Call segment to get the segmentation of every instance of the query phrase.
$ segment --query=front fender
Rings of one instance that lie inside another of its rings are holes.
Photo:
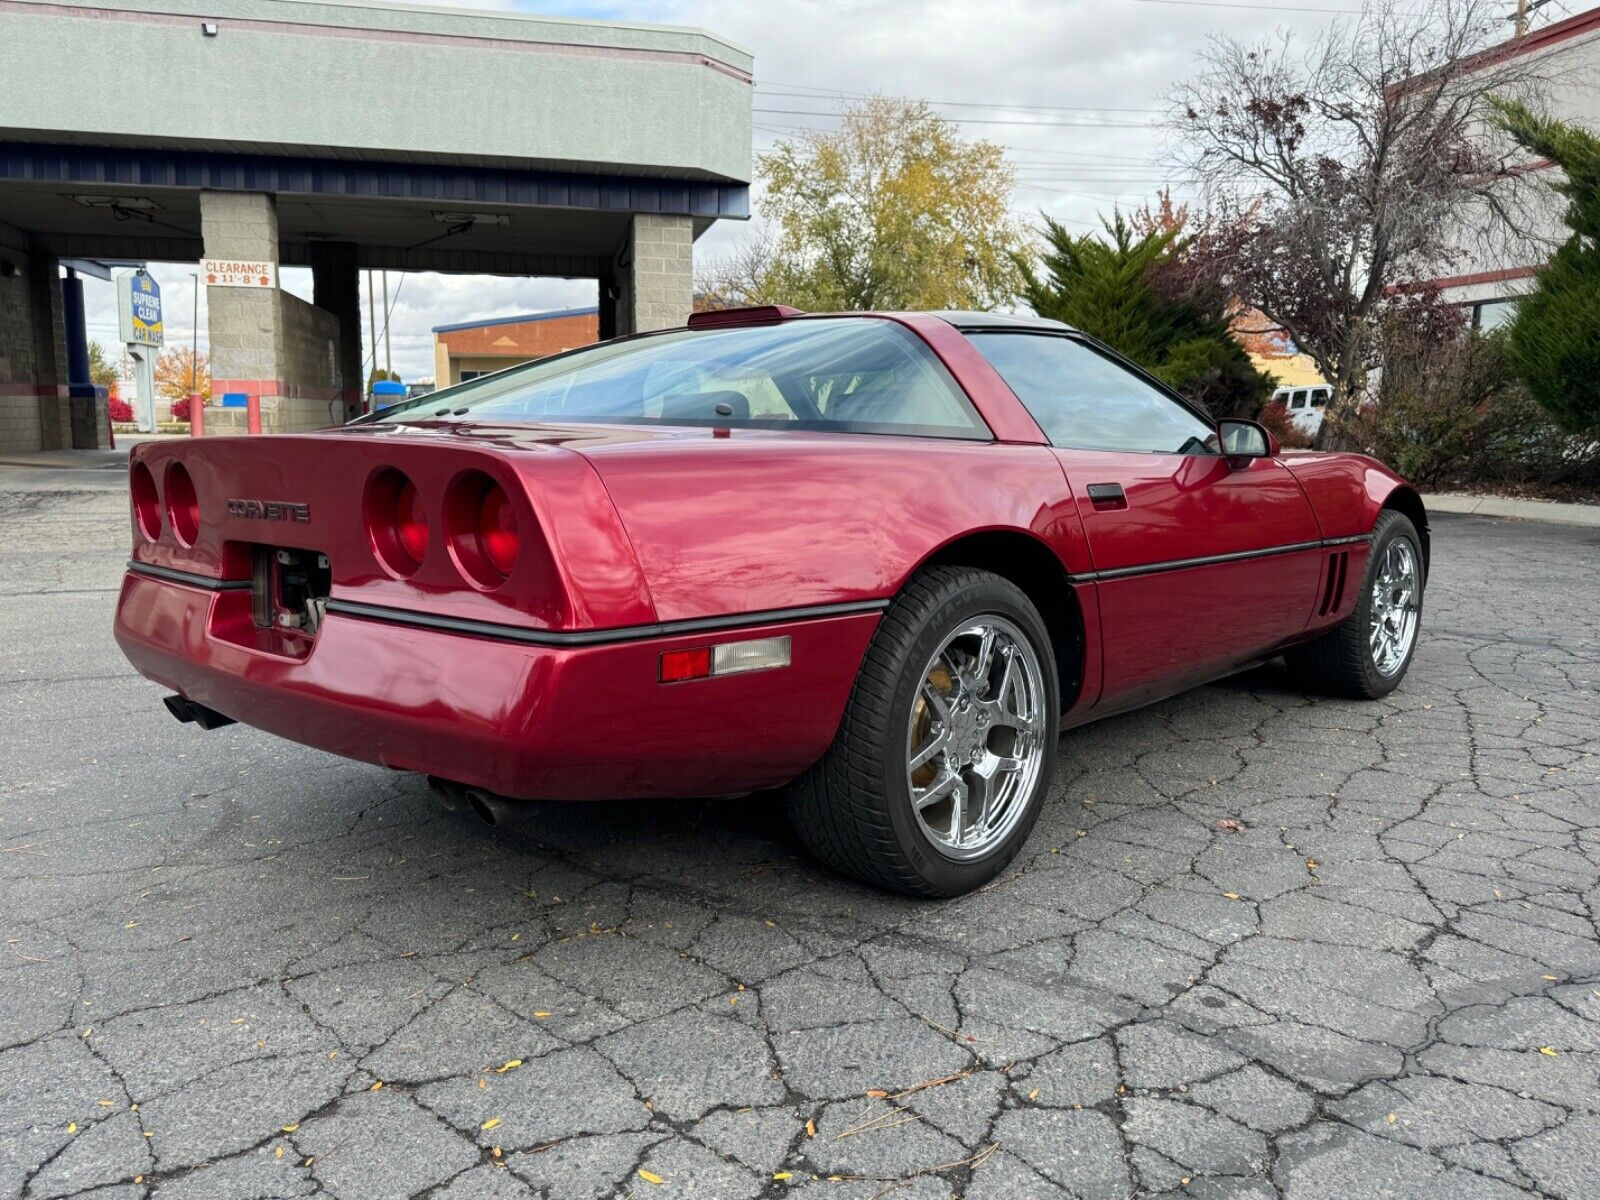
[[[1281,460],[1301,484],[1312,505],[1325,539],[1360,536],[1371,532],[1383,509],[1394,509],[1409,516],[1421,537],[1425,568],[1429,556],[1430,542],[1426,508],[1416,488],[1385,465],[1367,456],[1348,453],[1287,454]]]

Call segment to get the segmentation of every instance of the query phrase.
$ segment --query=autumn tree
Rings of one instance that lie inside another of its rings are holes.
[[[158,358],[154,367],[154,381],[156,393],[171,402],[180,401],[195,391],[203,397],[203,403],[209,402],[210,394],[209,363],[207,353],[195,351],[187,347],[176,347],[165,351]]]
[[[845,107],[838,131],[808,131],[781,141],[757,159],[757,177],[765,186],[758,210],[772,228],[769,237],[750,240],[730,259],[713,267],[703,275],[699,291],[721,303],[786,303],[810,310],[991,308],[1012,298],[1017,280],[1012,254],[1021,246],[1021,232],[1008,207],[1015,177],[1000,145],[963,139],[955,127],[923,102],[877,96]]]
[[[1508,101],[1498,104],[1500,124],[1526,152],[1557,164],[1563,177],[1550,185],[1567,201],[1565,222],[1571,234],[1536,277],[1533,291],[1519,302],[1509,335],[1512,362],[1532,395],[1562,428],[1577,434],[1600,437],[1600,138],[1589,131],[1544,117],[1524,104]]]
[[[97,341],[89,341],[88,346],[89,374],[91,384],[108,388],[117,382],[119,377],[116,368],[108,359],[102,346]]]
[[[1250,44],[1219,36],[1201,54],[1203,70],[1174,93],[1171,120],[1178,162],[1213,196],[1223,235],[1212,244],[1214,277],[1288,333],[1334,387],[1318,444],[1345,445],[1349,419],[1376,363],[1376,331],[1397,284],[1448,273],[1449,264],[1469,254],[1486,255],[1521,237],[1529,182],[1482,138],[1494,95],[1535,93],[1550,65],[1532,56],[1493,57],[1480,54],[1503,30],[1503,12],[1487,0],[1433,0],[1418,10],[1379,0],[1348,24],[1336,24],[1302,49],[1288,33]]]

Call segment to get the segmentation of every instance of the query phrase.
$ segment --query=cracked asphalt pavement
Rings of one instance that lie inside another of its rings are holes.
[[[508,836],[440,812],[422,780],[340,760],[239,726],[207,734],[177,725],[120,656],[108,630],[128,536],[120,471],[0,471],[0,1195],[188,1198],[835,1197],[1283,1197],[1594,1198],[1600,1187],[1600,533],[1553,526],[1440,517],[1423,638],[1407,684],[1384,703],[1306,699],[1270,667],[1070,734],[1046,810],[1016,867],[978,894],[946,904],[890,898],[824,873],[800,855],[772,800],[531,806]]]

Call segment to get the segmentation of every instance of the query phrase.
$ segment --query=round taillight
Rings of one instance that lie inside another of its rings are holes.
[[[481,588],[490,589],[501,585],[511,573],[517,559],[520,543],[517,517],[509,496],[498,482],[481,471],[468,471],[457,477],[451,486],[446,509],[451,554],[464,577]]]
[[[417,489],[411,481],[405,480],[396,495],[394,505],[394,529],[400,544],[411,559],[419,563],[425,553],[428,540],[428,526]]]
[[[479,511],[478,532],[481,546],[488,561],[503,577],[509,575],[517,557],[519,541],[516,519],[508,495],[497,485],[493,485],[484,497]]]
[[[429,538],[429,530],[425,508],[415,485],[401,472],[392,468],[386,468],[373,475],[368,484],[365,511],[369,539],[380,562],[393,574],[407,576],[415,571],[425,556]]]
[[[142,462],[134,465],[130,473],[130,494],[135,520],[141,534],[149,541],[156,541],[160,535],[162,522],[160,504],[154,479],[148,467]]]
[[[198,538],[200,522],[199,502],[191,476],[181,463],[174,462],[168,467],[165,477],[165,492],[167,515],[176,538],[185,547],[191,547]]]

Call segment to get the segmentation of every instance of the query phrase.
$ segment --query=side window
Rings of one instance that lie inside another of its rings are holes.
[[[1320,408],[1326,406],[1331,394],[1328,389],[1318,389],[1313,392],[1312,403],[1314,407]]]
[[[1294,393],[1293,397],[1292,408],[1297,409],[1304,409],[1306,405],[1307,392],[1302,389]]]
[[[1027,408],[1054,445],[1065,448],[1127,452],[1215,454],[1215,428],[1116,362],[1074,338],[1054,335],[971,330],[969,340],[984,355]]]

